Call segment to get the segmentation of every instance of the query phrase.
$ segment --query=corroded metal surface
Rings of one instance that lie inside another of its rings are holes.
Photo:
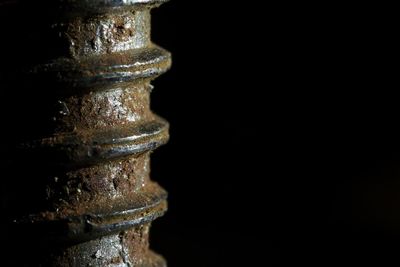
[[[24,61],[14,64],[12,60],[3,62],[1,69],[3,84],[7,84],[10,98],[18,99],[23,115],[14,114],[11,121],[19,123],[10,132],[14,141],[7,147],[12,150],[13,160],[7,167],[13,178],[6,182],[7,192],[3,192],[2,208],[8,219],[3,223],[12,234],[8,235],[9,252],[7,266],[165,266],[164,260],[149,250],[148,235],[151,221],[160,216],[166,211],[166,192],[150,179],[149,157],[152,150],[168,141],[168,123],[151,112],[149,95],[152,89],[151,80],[166,71],[171,64],[170,53],[150,42],[150,9],[167,1],[163,0],[75,0],[21,1],[0,1],[0,12],[9,12],[21,15],[20,26],[30,22],[30,32],[24,35],[15,34],[18,29],[3,29],[11,41],[1,45],[1,50],[19,52]],[[22,248],[26,257],[16,258]],[[20,49],[21,44],[33,44],[28,48]]]

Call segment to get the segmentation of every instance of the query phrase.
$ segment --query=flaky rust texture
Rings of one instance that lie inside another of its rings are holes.
[[[20,72],[24,82],[13,81],[13,86],[17,86],[26,92],[43,88],[43,93],[32,94],[32,99],[24,101],[28,107],[34,101],[38,106],[29,110],[37,126],[22,135],[17,145],[17,165],[25,161],[27,168],[16,172],[16,179],[32,187],[22,193],[11,190],[5,205],[11,211],[12,226],[19,230],[26,229],[24,237],[45,245],[42,253],[36,252],[25,259],[11,259],[7,266],[131,266],[152,267],[165,266],[164,260],[149,250],[148,234],[151,221],[164,213],[166,209],[166,192],[150,179],[150,152],[168,140],[168,124],[161,118],[153,114],[150,109],[151,80],[166,71],[170,65],[170,54],[150,41],[150,9],[165,1],[111,1],[83,1],[54,1],[51,5],[39,7],[54,11],[52,16],[41,20],[31,28],[36,32],[25,40],[34,43],[40,40],[47,40],[36,53],[42,52],[45,56],[32,57]],[[34,5],[24,1],[10,1],[14,9],[29,8]],[[13,194],[18,194],[18,201],[13,201]],[[8,186],[21,189],[16,183]]]

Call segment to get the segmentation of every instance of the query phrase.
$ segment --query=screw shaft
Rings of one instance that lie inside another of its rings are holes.
[[[14,40],[14,46],[3,48],[21,53],[22,62],[9,64],[1,69],[12,97],[18,97],[23,115],[13,114],[11,125],[18,124],[13,134],[17,144],[12,163],[7,167],[13,169],[13,180],[7,183],[7,192],[3,192],[3,210],[13,222],[8,226],[29,240],[23,246],[43,246],[42,253],[34,253],[24,259],[11,257],[7,266],[165,266],[164,260],[149,249],[148,238],[150,223],[166,211],[166,192],[156,183],[150,180],[150,152],[168,141],[168,123],[150,111],[151,81],[170,67],[171,61],[169,53],[151,42],[150,35],[150,9],[167,1],[161,0],[44,1],[40,4],[22,0],[5,2],[0,9],[23,14],[24,26],[29,19],[31,31],[22,37],[15,33],[18,29],[10,29],[10,40]],[[10,244],[15,244],[15,236],[10,236]],[[22,49],[18,49],[27,44],[32,44]],[[24,183],[24,190],[19,183]]]

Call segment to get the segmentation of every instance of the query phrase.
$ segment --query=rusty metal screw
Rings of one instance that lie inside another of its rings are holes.
[[[23,115],[13,114],[12,123],[15,127],[12,133],[17,144],[14,160],[8,167],[12,170],[13,176],[7,184],[3,202],[3,210],[11,220],[9,244],[10,252],[6,266],[165,266],[164,259],[149,250],[148,237],[150,223],[166,211],[166,192],[149,178],[149,156],[152,150],[168,141],[168,123],[151,112],[149,96],[152,89],[151,80],[168,69],[171,62],[169,53],[150,42],[150,9],[167,0],[85,0],[20,1],[0,1],[0,9],[15,12],[30,30],[21,36],[12,31],[8,51],[18,51],[24,60],[16,64],[3,65],[1,70],[14,100],[18,99]],[[22,43],[29,44],[28,48],[19,49]],[[27,256],[18,258],[20,249]],[[31,249],[35,245],[41,249]]]

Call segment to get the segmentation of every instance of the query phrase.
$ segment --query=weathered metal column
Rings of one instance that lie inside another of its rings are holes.
[[[7,116],[10,135],[6,145],[13,156],[6,168],[10,174],[3,184],[2,212],[8,216],[3,223],[7,233],[8,252],[1,260],[7,266],[165,266],[164,260],[149,249],[148,239],[150,223],[166,211],[166,192],[149,178],[150,168],[149,157],[152,150],[168,141],[168,123],[151,112],[149,95],[152,89],[150,81],[170,67],[170,54],[150,41],[150,9],[167,0],[72,0],[26,1],[0,1],[0,12],[7,12],[10,19],[2,27],[7,39],[1,46],[3,53],[19,53],[17,58],[3,61],[1,69],[3,84],[9,92],[6,98],[18,105],[20,111]]]

